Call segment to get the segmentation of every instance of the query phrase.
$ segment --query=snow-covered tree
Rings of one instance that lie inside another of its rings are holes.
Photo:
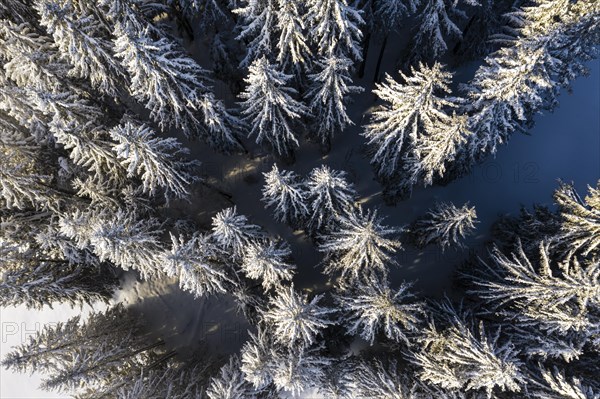
[[[422,64],[416,69],[411,66],[411,77],[399,72],[404,84],[396,82],[391,76],[387,75],[384,83],[377,84],[373,92],[386,103],[377,108],[372,115],[372,121],[367,125],[363,134],[367,139],[367,143],[373,146],[373,154],[371,160],[380,176],[387,177],[394,175],[400,168],[403,157],[424,137],[437,137],[448,129],[452,118],[446,114],[445,109],[454,107],[453,102],[441,97],[450,92],[449,85],[451,81],[452,74],[444,70],[442,65],[437,62],[430,68]]]
[[[186,240],[182,237],[177,237],[171,234],[172,245],[170,250],[165,252],[162,257],[165,272],[170,276],[177,276],[179,279],[179,284],[182,289],[193,293],[195,297],[200,297],[206,294],[223,293],[227,292],[227,284],[232,282],[223,269],[217,262],[218,255],[218,251],[207,236],[195,235],[190,239]]]
[[[235,257],[242,257],[249,245],[264,238],[264,234],[259,226],[249,223],[246,216],[237,214],[236,207],[225,209],[214,216],[212,220],[212,237],[219,247],[226,251],[231,251],[231,255]]]
[[[333,170],[323,164],[321,167],[314,168],[309,174],[307,182],[307,195],[309,206],[309,216],[305,226],[309,231],[314,232],[318,231],[328,226],[336,219],[351,212],[357,195],[353,185],[346,180],[346,172]]]
[[[93,312],[83,324],[77,316],[64,323],[47,325],[38,333],[30,337],[27,342],[17,347],[4,358],[3,365],[17,371],[43,371],[46,375],[41,388],[65,392],[83,389],[100,389],[107,380],[120,379],[129,372],[140,369],[144,361],[142,354],[149,355],[157,348],[163,345],[163,341],[154,341],[141,333],[142,321],[130,311],[119,305],[104,312]]]
[[[240,64],[243,67],[247,67],[263,57],[271,55],[272,47],[271,41],[273,33],[276,31],[277,19],[276,15],[277,11],[277,0],[244,0],[239,8],[234,9],[232,12],[240,16],[241,23],[237,22],[240,30],[236,40],[250,40],[246,47],[247,52]]]
[[[194,60],[183,53],[174,42],[162,37],[156,40],[151,37],[147,30],[140,32],[128,25],[123,26],[119,24],[115,28],[115,54],[119,59],[130,75],[130,92],[135,98],[144,103],[146,108],[150,111],[151,118],[163,128],[174,126],[181,129],[189,136],[193,136],[200,130],[200,123],[197,113],[202,96],[208,89],[204,82],[206,71],[197,64]]]
[[[231,399],[246,398],[251,399],[255,397],[249,386],[250,385],[244,378],[244,373],[240,370],[241,362],[239,356],[232,356],[226,364],[221,368],[218,376],[211,378],[211,382],[207,389],[206,394],[209,399]]]
[[[276,61],[285,69],[289,66],[298,66],[306,63],[311,54],[305,31],[305,22],[303,13],[304,3],[298,0],[277,0],[277,18],[276,25],[278,32],[278,38],[275,44],[277,51]]]
[[[21,88],[30,87],[39,90],[56,90],[62,83],[64,79],[68,74],[70,67],[68,63],[61,59],[56,46],[51,38],[38,33],[33,26],[28,23],[14,24],[7,20],[0,20],[0,34],[3,40],[0,46],[0,57],[5,61],[3,67],[8,78],[13,81]]]
[[[51,186],[52,176],[44,173],[42,170],[36,170],[36,164],[32,158],[28,159],[18,152],[0,145],[3,154],[0,157],[0,199],[2,199],[3,206],[9,209],[13,208],[22,209],[31,207],[50,208],[58,208],[58,203],[59,195]]]
[[[445,128],[433,130],[422,135],[419,140],[415,143],[413,153],[407,157],[406,162],[403,168],[404,175],[402,184],[409,188],[421,182],[425,186],[432,185],[435,178],[443,178],[446,172],[447,166],[455,160],[456,156],[470,133],[468,129],[468,118],[463,115],[457,115],[454,113],[451,119],[447,121]]]
[[[249,332],[249,338],[241,350],[241,369],[244,374],[245,380],[249,382],[256,390],[260,390],[272,383],[272,379],[273,367],[277,353],[274,341],[273,336],[267,333],[267,330],[263,328],[259,325],[256,334]]]
[[[278,390],[288,392],[294,395],[298,395],[312,388],[319,388],[324,376],[324,368],[330,364],[330,360],[324,357],[319,353],[318,348],[307,349],[303,348],[292,348],[281,353],[274,359],[273,376],[273,383]]]
[[[502,306],[509,303],[524,311],[530,311],[534,313],[539,309],[541,317],[548,316],[548,312],[558,311],[565,306],[573,305],[581,312],[585,312],[588,306],[598,307],[600,303],[600,262],[592,262],[584,265],[575,259],[558,264],[559,273],[553,272],[547,246],[540,242],[539,262],[536,268],[520,247],[509,257],[495,249],[490,254],[492,265],[484,264],[483,275],[473,277],[473,283],[477,286],[471,292],[495,307]],[[493,275],[493,279],[488,278]]]
[[[197,106],[198,106],[203,123],[203,130],[206,130],[201,135],[203,139],[213,148],[226,154],[242,150],[243,146],[239,139],[238,134],[243,127],[242,121],[227,110],[223,102],[215,97],[213,93],[209,92],[204,92]]]
[[[111,44],[107,37],[107,33],[103,25],[92,13],[84,14],[79,13],[80,9],[76,10],[71,2],[43,0],[37,0],[35,7],[40,16],[40,22],[52,35],[62,55],[68,59],[72,67],[69,73],[74,76],[89,79],[93,86],[114,97],[118,92],[120,84],[123,80],[125,74],[123,68],[113,57]]]
[[[193,170],[200,163],[183,159],[190,151],[180,145],[176,138],[157,138],[151,128],[146,125],[140,125],[127,121],[110,130],[111,138],[117,143],[112,147],[119,161],[127,170],[128,177],[137,176],[142,180],[144,192],[154,194],[158,189],[163,189],[167,200],[172,196],[178,198],[185,198],[189,196],[189,184],[198,179],[192,174]]]
[[[293,171],[279,170],[275,163],[270,171],[263,174],[265,178],[265,184],[262,190],[263,195],[262,200],[265,204],[265,207],[273,208],[274,218],[279,221],[294,224],[302,220],[308,213],[308,208],[305,202],[307,194],[302,182],[299,177]]]
[[[361,26],[364,22],[360,11],[356,9],[345,0],[307,0],[306,5],[307,9],[306,20],[308,35],[316,49],[316,53],[322,56],[329,56],[347,57],[359,62],[362,58],[362,54],[360,43],[362,37]]]
[[[188,18],[189,22],[194,22],[194,25],[200,27],[201,32],[206,32],[211,27],[220,22],[226,22],[229,17],[225,7],[220,0],[170,0],[169,2],[178,4],[184,15]],[[198,16],[202,16],[199,19]]]
[[[399,233],[400,229],[386,226],[382,224],[383,219],[378,217],[376,211],[371,212],[370,210],[364,213],[360,207],[358,210],[336,219],[336,223],[332,230],[319,236],[319,251],[326,253],[327,263],[325,272],[329,274],[340,272],[342,281],[354,281],[387,276],[388,265],[394,263],[389,255],[401,248],[401,243],[393,237]]]
[[[75,211],[61,216],[59,221],[61,233],[75,241],[80,249],[84,249],[91,245],[94,253],[102,261],[108,261],[125,270],[133,269],[139,271],[144,278],[156,275],[162,270],[162,247],[159,237],[161,232],[160,223],[155,219],[138,219],[137,214],[120,210],[115,213],[90,210],[85,212]]]
[[[324,295],[318,295],[314,297],[309,301],[308,296],[297,292],[292,284],[288,289],[283,289],[279,291],[277,296],[270,299],[269,308],[263,314],[264,320],[272,326],[276,341],[287,347],[293,347],[298,344],[301,346],[308,346],[314,343],[321,330],[334,323],[328,317],[334,310],[317,305]]]
[[[107,302],[112,296],[113,291],[117,288],[117,281],[114,275],[106,268],[102,268],[95,264],[73,263],[50,251],[46,251],[28,244],[17,244],[0,238],[0,301],[0,306],[17,306],[23,304],[29,308],[40,309],[45,306],[51,306],[56,303],[67,303],[74,306],[85,303],[90,304],[102,301]]]
[[[300,123],[301,117],[307,114],[307,108],[292,97],[296,94],[296,90],[288,86],[291,76],[280,71],[263,56],[252,63],[249,69],[249,74],[244,80],[248,85],[240,95],[241,101],[240,106],[244,119],[250,126],[250,135],[256,135],[256,143],[261,144],[267,142],[279,156],[290,156],[294,145],[299,146],[298,142],[293,132],[293,122]]]
[[[408,291],[412,285],[403,283],[397,290],[391,290],[387,284],[372,280],[369,285],[334,297],[344,312],[343,323],[349,335],[358,335],[373,344],[377,336],[382,332],[388,339],[398,342],[408,343],[407,333],[416,332],[424,309],[423,304],[418,302],[413,294]]]
[[[552,56],[545,47],[534,48],[516,47],[503,48],[487,58],[485,64],[478,69],[473,80],[465,87],[468,100],[466,110],[469,115],[469,128],[473,133],[469,138],[467,145],[467,154],[473,162],[481,158],[483,154],[494,154],[499,144],[505,143],[514,131],[523,130],[535,112],[549,100],[546,96],[555,84],[549,72],[559,61]]]
[[[413,222],[409,228],[409,230],[418,246],[423,247],[429,244],[435,243],[439,245],[443,248],[454,246],[463,247],[462,240],[474,231],[477,217],[475,207],[470,207],[468,203],[458,209],[454,204],[439,202],[422,217]]]
[[[384,32],[391,32],[400,30],[401,26],[400,24],[403,19],[415,13],[422,0],[374,0],[376,1],[371,1],[373,9],[373,14],[376,24],[375,28],[383,31]]]
[[[433,399],[420,389],[415,381],[412,381],[408,374],[398,370],[398,366],[396,360],[390,360],[384,363],[380,360],[375,360],[370,362],[362,361],[352,367],[345,378],[349,395],[341,398],[360,397],[364,397],[398,399]]]
[[[295,266],[287,262],[292,252],[288,244],[282,241],[270,240],[266,242],[258,242],[250,244],[246,248],[242,259],[241,268],[248,278],[260,280],[264,291],[268,291],[272,288],[276,288],[281,286],[282,281],[290,281],[294,274]]]
[[[88,177],[92,180],[99,183],[105,183],[112,188],[116,188],[122,186],[125,182],[127,175],[127,171],[120,163],[117,156],[111,148],[113,144],[108,140],[107,133],[102,128],[96,128],[91,124],[87,124],[82,126],[75,122],[71,121],[64,123],[55,120],[52,125],[53,134],[57,143],[61,144],[68,154],[73,163],[83,168],[89,172]]]
[[[419,14],[418,19],[417,29],[412,46],[413,57],[419,60],[437,60],[447,49],[446,41],[449,39],[460,39],[462,36],[462,30],[457,26],[453,20],[454,17],[466,17],[465,13],[457,8],[458,1],[451,2],[447,0],[425,0],[425,6]]]
[[[593,387],[586,384],[577,377],[568,378],[565,374],[566,373],[555,366],[552,371],[542,368],[540,369],[541,381],[536,381],[536,386],[532,393],[533,397],[540,399],[560,399],[564,398],[573,399],[585,399],[597,397],[599,393]]]
[[[560,231],[554,239],[557,247],[564,247],[567,257],[579,253],[583,256],[596,256],[600,251],[600,180],[595,188],[588,185],[588,190],[589,194],[582,200],[572,185],[563,184],[555,191],[554,198],[560,210],[561,226]]]
[[[315,119],[315,133],[321,142],[328,147],[335,133],[343,131],[346,126],[353,124],[346,111],[346,105],[350,94],[363,92],[361,87],[351,85],[352,81],[349,70],[353,63],[350,59],[333,55],[316,62],[319,69],[318,73],[309,74],[310,85],[305,95],[309,102],[309,106],[312,114]]]
[[[495,390],[514,392],[521,392],[524,376],[520,369],[522,364],[517,357],[518,351],[510,341],[501,342],[499,329],[492,334],[486,330],[483,324],[475,325],[468,313],[455,309],[448,301],[438,304],[439,327],[432,319],[421,331],[420,346],[411,349],[409,360],[418,367],[417,376],[423,381],[447,390],[470,391],[484,390],[489,398]]]

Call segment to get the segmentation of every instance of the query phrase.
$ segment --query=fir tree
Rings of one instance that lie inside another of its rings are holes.
[[[307,196],[309,204],[309,216],[305,227],[311,232],[315,232],[330,226],[334,220],[350,212],[357,194],[353,186],[346,179],[346,173],[342,171],[331,170],[328,166],[323,166],[313,169],[308,176],[307,187]]]
[[[310,100],[309,106],[316,121],[316,135],[324,146],[329,147],[334,133],[343,131],[346,126],[353,124],[346,111],[346,104],[348,100],[348,95],[362,92],[362,87],[351,86],[352,81],[349,72],[352,63],[351,59],[332,56],[316,62],[320,70],[318,73],[309,74],[310,85],[305,97]]]
[[[319,388],[324,376],[324,368],[330,364],[329,360],[318,353],[318,349],[293,348],[285,351],[275,358],[273,376],[273,382],[277,390],[282,391],[289,392],[293,395],[297,395],[310,389],[311,388]]]
[[[484,390],[489,398],[495,390],[514,392],[521,392],[524,376],[520,369],[522,364],[517,357],[517,351],[511,343],[500,341],[500,329],[491,335],[482,324],[474,325],[468,313],[454,308],[451,304],[445,302],[438,305],[439,326],[432,319],[421,332],[420,346],[411,350],[410,361],[419,368],[417,375],[423,381],[446,390],[459,390],[464,392]]]
[[[241,268],[248,278],[260,280],[264,291],[268,291],[273,288],[280,288],[282,281],[290,281],[294,275],[295,267],[288,262],[291,252],[288,244],[280,241],[269,240],[267,243],[258,242],[249,244],[242,259]]]
[[[566,248],[565,251],[568,258],[579,252],[583,256],[596,256],[600,247],[600,180],[595,188],[588,186],[588,190],[589,194],[582,200],[572,185],[561,184],[558,190],[555,191],[554,198],[559,207],[560,211],[561,226],[560,231],[554,239],[556,246]]]
[[[462,17],[466,17],[465,13],[457,8],[457,2],[450,3],[446,0],[425,0],[425,5],[418,16],[419,22],[412,49],[417,60],[436,60],[447,50],[447,46],[446,42],[447,38],[456,39],[462,38],[462,32],[451,18],[455,16]]]
[[[177,237],[171,234],[172,247],[170,251],[165,252],[162,259],[165,271],[169,276],[177,276],[179,279],[179,284],[182,289],[193,293],[195,297],[200,297],[206,294],[223,293],[227,292],[227,285],[233,283],[216,260],[220,254],[211,242],[207,236],[195,235],[190,239],[186,240],[182,237]]]
[[[453,107],[454,103],[440,96],[450,92],[449,86],[452,75],[444,71],[442,65],[436,62],[431,69],[420,63],[418,69],[411,68],[411,76],[407,76],[400,72],[402,78],[406,83],[401,85],[386,74],[386,83],[377,84],[374,93],[386,103],[375,110],[372,116],[372,122],[367,125],[363,134],[367,139],[367,143],[374,147],[371,161],[376,167],[377,173],[384,178],[394,175],[400,168],[402,159],[408,151],[424,137],[437,137],[447,130],[451,119],[445,112],[445,108]]]
[[[291,76],[281,72],[263,56],[252,63],[249,69],[249,76],[244,79],[248,86],[240,96],[243,101],[240,103],[241,111],[244,116],[244,120],[250,125],[250,135],[256,135],[256,140],[258,144],[268,143],[273,150],[280,156],[291,156],[293,147],[299,145],[297,139],[292,130],[292,123],[307,114],[307,109],[303,104],[293,99],[296,90],[288,86]]]
[[[262,200],[265,204],[265,207],[273,208],[274,216],[276,220],[294,225],[300,221],[308,214],[308,209],[306,203],[307,192],[299,178],[293,171],[279,170],[275,163],[270,171],[263,174],[265,178],[265,184],[262,191],[263,195]]]
[[[474,231],[477,216],[474,207],[469,207],[468,203],[459,208],[451,203],[437,203],[433,209],[429,210],[425,216],[415,221],[409,228],[409,230],[418,246],[423,247],[432,243],[435,243],[441,246],[443,250],[447,247],[455,246],[462,247],[461,240]]]
[[[70,2],[66,2],[39,0],[36,4],[36,9],[40,15],[40,22],[52,35],[62,55],[68,59],[73,68],[68,72],[74,76],[89,79],[93,86],[114,97],[118,92],[118,86],[123,80],[125,74],[122,68],[114,58],[111,51],[112,47],[106,36],[106,32],[101,24],[92,13],[84,14],[78,12]]]
[[[228,399],[247,398],[251,399],[255,397],[249,388],[249,384],[245,381],[244,376],[240,369],[241,361],[237,356],[232,356],[226,364],[221,368],[218,376],[211,378],[211,381],[206,392],[209,399]]]
[[[292,284],[288,289],[281,289],[277,296],[271,299],[269,305],[269,309],[264,312],[264,320],[272,326],[276,341],[287,347],[294,347],[295,345],[306,346],[313,344],[323,328],[325,328],[333,322],[328,319],[328,315],[334,310],[319,306],[318,302],[322,299],[323,295],[317,295],[309,301],[307,295],[296,292]]]
[[[407,334],[418,331],[418,327],[423,310],[423,305],[415,300],[415,296],[408,291],[412,284],[403,284],[396,290],[390,289],[387,283],[372,281],[369,286],[350,291],[335,298],[343,310],[345,315],[343,319],[348,335],[358,335],[373,345],[377,336],[381,333],[392,341],[408,343]]]
[[[307,63],[312,54],[308,44],[305,32],[305,24],[303,12],[304,3],[297,0],[277,0],[277,20],[276,25],[279,37],[275,44],[276,49],[278,49],[276,59],[280,66],[285,69],[290,66],[298,67],[303,64]]]
[[[120,210],[113,214],[107,212],[91,211],[85,212],[77,211],[62,216],[59,221],[61,233],[75,241],[79,248],[84,249],[91,245],[94,253],[102,261],[108,260],[117,266],[125,270],[134,269],[139,271],[143,278],[156,275],[160,272],[162,246],[158,237],[161,232],[160,225],[156,219],[139,220],[134,213]]]
[[[359,62],[362,58],[362,54],[359,43],[362,38],[362,33],[360,27],[364,22],[360,12],[352,6],[348,4],[346,0],[308,0],[306,5],[307,9],[306,19],[308,34],[316,48],[316,53],[322,56],[331,57],[331,56],[346,57]]]
[[[241,257],[245,252],[249,245],[264,238],[264,235],[259,226],[248,223],[247,216],[237,214],[236,207],[224,209],[212,218],[212,237],[219,247],[226,251],[231,251],[232,257]]]
[[[203,95],[208,89],[203,80],[207,73],[194,60],[183,54],[173,42],[163,37],[157,40],[152,39],[147,29],[143,31],[137,31],[130,25],[117,25],[115,32],[116,40],[114,41],[115,53],[130,75],[130,92],[135,98],[144,103],[146,108],[150,111],[151,118],[163,128],[174,126],[181,129],[189,136],[194,136],[200,129],[200,122],[196,112]]]
[[[356,212],[350,213],[337,219],[335,228],[319,237],[320,242],[319,251],[326,253],[327,265],[324,272],[331,274],[340,271],[342,281],[356,281],[362,279],[376,279],[380,276],[387,277],[387,266],[394,263],[389,256],[402,246],[400,242],[392,237],[399,233],[399,229],[382,225],[382,219],[377,217],[377,211],[363,213],[361,208]]]
[[[180,143],[174,138],[163,139],[156,137],[154,132],[146,125],[138,125],[128,121],[110,130],[111,138],[117,143],[112,147],[122,166],[126,168],[128,177],[137,176],[141,178],[144,192],[154,194],[159,189],[163,189],[167,200],[172,196],[176,198],[187,198],[189,194],[189,184],[198,179],[191,172],[198,166],[198,162],[188,161],[181,158],[189,153],[188,149],[182,148]]]

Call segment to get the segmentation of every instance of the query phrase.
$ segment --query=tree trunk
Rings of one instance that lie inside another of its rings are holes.
[[[359,78],[363,78],[364,76],[366,65],[369,47],[370,43],[371,35],[370,33],[367,33],[364,40],[365,42],[363,48],[362,61],[358,71],[358,76]]]
[[[374,77],[374,82],[379,83],[381,79],[380,74],[380,70],[383,57],[387,43],[388,37],[387,33],[383,40],[381,49],[380,50],[376,66]]]

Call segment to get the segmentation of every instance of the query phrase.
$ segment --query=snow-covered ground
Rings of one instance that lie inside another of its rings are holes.
[[[446,186],[414,191],[413,197],[393,207],[385,206],[361,146],[363,139],[358,136],[361,127],[355,126],[337,137],[328,156],[322,157],[317,146],[303,146],[292,169],[303,175],[322,163],[347,171],[357,188],[365,206],[380,208],[389,225],[404,225],[428,209],[437,200],[451,201],[459,205],[467,201],[476,206],[479,220],[477,233],[468,244],[477,251],[485,240],[490,226],[500,213],[516,213],[521,205],[530,206],[534,203],[549,203],[558,178],[572,182],[583,194],[588,184],[593,185],[600,177],[600,61],[590,62],[591,76],[574,81],[572,95],[564,93],[560,98],[560,107],[552,114],[539,116],[530,136],[515,135],[507,146],[501,148],[497,156],[479,166],[469,175]],[[159,331],[170,338],[173,347],[184,347],[194,344],[194,340],[206,338],[210,342],[223,342],[221,349],[225,353],[235,347],[229,345],[230,339],[244,340],[237,332],[244,330],[244,321],[235,317],[220,317],[221,313],[232,315],[232,304],[227,301],[196,301],[166,281],[153,284],[142,284],[127,280],[124,284],[125,291],[118,298],[146,309],[156,309],[149,317],[157,331],[166,326],[173,331]],[[317,286],[325,282],[318,266],[320,257],[304,237],[282,224],[275,223],[260,201],[263,172],[271,168],[272,158],[258,155],[250,163],[241,157],[215,157],[194,149],[207,174],[220,177],[226,190],[232,193],[239,212],[248,215],[253,222],[264,226],[273,234],[278,234],[291,243],[298,270],[297,284],[304,287]],[[429,295],[441,295],[450,288],[452,271],[463,255],[450,251],[443,254],[433,249],[418,251],[409,249],[398,255],[399,266],[392,275],[395,281],[418,279],[417,288]],[[82,311],[59,306],[52,310],[32,311],[19,307],[0,309],[1,333],[0,356],[45,324],[65,320]],[[66,396],[37,390],[38,376],[17,375],[1,369],[0,374],[0,398],[62,398]],[[195,219],[206,220],[213,210],[215,201],[199,197],[188,210]],[[368,85],[366,92],[350,108],[357,126],[361,124],[361,116],[374,102]],[[364,83],[371,81],[374,65],[368,65]],[[394,63],[392,55],[387,64]]]

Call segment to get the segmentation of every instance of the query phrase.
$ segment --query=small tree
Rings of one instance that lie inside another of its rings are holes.
[[[346,177],[346,173],[342,171],[331,170],[328,166],[323,166],[313,169],[308,176],[307,187],[307,196],[309,204],[309,216],[305,227],[311,232],[315,232],[323,229],[331,225],[332,221],[350,212],[353,206],[356,195],[353,185],[347,182]]]
[[[401,247],[400,242],[390,237],[398,234],[401,230],[382,225],[382,219],[377,217],[377,212],[368,211],[365,215],[359,207],[358,212],[353,212],[336,220],[337,226],[330,231],[320,236],[319,251],[326,253],[327,260],[326,273],[331,274],[341,271],[341,281],[353,281],[374,279],[387,276],[387,265],[392,262],[389,254],[394,252]]]
[[[275,163],[270,171],[263,174],[265,178],[265,185],[262,191],[263,195],[262,200],[265,204],[265,207],[273,208],[274,216],[277,221],[295,224],[302,220],[308,213],[308,208],[305,203],[307,194],[303,184],[300,179],[293,171],[279,170]]]
[[[318,302],[322,299],[323,295],[318,295],[309,301],[307,295],[296,293],[293,284],[287,289],[280,290],[277,296],[271,299],[269,305],[269,309],[264,312],[264,320],[273,326],[276,341],[288,347],[293,347],[298,344],[301,346],[308,346],[314,343],[318,334],[324,328],[333,323],[327,316],[334,311],[324,307],[318,306]]]
[[[408,343],[407,333],[416,333],[424,309],[423,304],[416,301],[415,296],[407,291],[412,285],[403,283],[397,290],[390,289],[387,283],[373,281],[368,285],[334,297],[344,311],[345,315],[343,319],[347,333],[351,335],[357,335],[373,344],[377,335],[381,332],[389,339],[398,342]]]
[[[264,291],[268,291],[273,288],[281,287],[282,281],[287,281],[292,280],[296,267],[287,262],[291,254],[291,250],[286,242],[270,240],[265,243],[261,242],[249,244],[242,259],[241,268],[248,278],[260,280]]]
[[[236,207],[224,209],[212,218],[212,237],[220,248],[226,251],[231,251],[232,257],[241,257],[252,243],[260,240],[265,237],[259,226],[248,223],[247,216],[237,214]]]
[[[425,216],[413,222],[409,229],[419,247],[423,247],[431,243],[435,243],[441,246],[443,250],[447,247],[454,246],[463,247],[461,240],[474,231],[477,216],[474,207],[469,207],[468,203],[459,208],[451,203],[437,203],[434,208],[428,211]]]

